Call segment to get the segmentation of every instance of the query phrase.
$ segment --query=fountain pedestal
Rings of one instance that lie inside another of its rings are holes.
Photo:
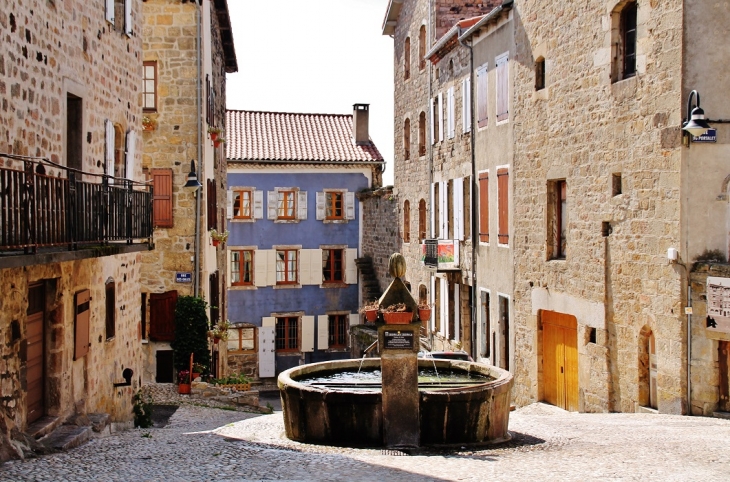
[[[382,325],[378,327],[378,335],[381,357],[383,430],[384,446],[389,447],[418,447],[420,442],[419,394],[418,387],[418,356],[420,323],[413,323],[405,325]]]

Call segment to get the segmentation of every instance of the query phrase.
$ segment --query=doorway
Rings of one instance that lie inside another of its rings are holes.
[[[567,314],[549,311],[541,311],[541,316],[543,331],[543,371],[544,401],[569,411],[578,411],[578,384],[577,318]]]
[[[719,411],[730,412],[730,373],[729,369],[730,363],[730,341],[722,340],[718,342],[718,355],[719,377],[719,400],[718,409]]]
[[[28,304],[26,324],[27,353],[26,374],[27,387],[26,392],[26,423],[29,424],[37,420],[45,414],[45,405],[44,401],[45,389],[45,348],[44,344],[45,336],[45,290],[43,284],[29,286],[28,297]]]

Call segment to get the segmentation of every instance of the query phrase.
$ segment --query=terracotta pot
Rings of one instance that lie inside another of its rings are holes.
[[[377,309],[374,309],[370,310],[366,310],[365,313],[366,321],[369,322],[375,322],[377,318],[378,314],[378,310]]]
[[[212,239],[212,245],[215,247],[219,245],[220,241],[216,239]]]
[[[412,312],[384,312],[383,315],[386,324],[409,324],[412,322],[413,314]]]
[[[219,147],[222,143],[216,140],[214,142],[214,146],[215,148]]]
[[[202,374],[193,372],[192,376],[192,380],[194,380],[200,377],[201,375]]]
[[[213,344],[218,344],[218,343],[220,340],[220,338],[214,337],[213,340]]]
[[[155,129],[155,128],[154,124],[143,124],[143,131],[154,131]]]
[[[180,383],[178,386],[178,393],[181,394],[190,394],[191,392],[191,384],[187,383],[189,384]]]
[[[215,132],[211,132],[209,133],[211,141],[215,141],[218,137],[219,134]]]
[[[421,321],[425,321],[430,319],[431,315],[431,308],[427,308],[429,309],[419,309],[419,318]]]

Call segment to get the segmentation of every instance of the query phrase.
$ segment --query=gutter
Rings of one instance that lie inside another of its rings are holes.
[[[196,22],[197,38],[197,54],[198,59],[197,66],[196,106],[197,110],[197,138],[198,156],[197,179],[202,180],[203,165],[202,128],[202,39],[202,13],[201,8],[196,6],[197,16]],[[195,274],[194,278],[193,295],[198,297],[200,293],[200,274],[201,264],[200,260],[201,244],[201,231],[200,220],[202,196],[203,187],[196,190],[195,219],[194,260],[194,270]]]
[[[253,160],[231,159],[227,159],[227,163],[257,164],[309,164],[307,165],[316,164],[324,164],[336,166],[343,165],[361,165],[365,166],[374,165],[385,165],[386,161],[328,161],[308,160],[304,161],[296,160]]]

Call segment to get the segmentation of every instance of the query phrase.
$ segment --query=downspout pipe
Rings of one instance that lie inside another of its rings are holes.
[[[200,1],[201,7],[196,6],[197,54],[197,84],[196,88],[197,128],[197,141],[198,153],[197,176],[199,183],[202,179],[203,167],[202,124],[202,33],[202,0]],[[194,267],[194,279],[193,296],[200,296],[201,244],[201,229],[200,222],[202,195],[202,187],[196,190],[195,216]]]
[[[435,200],[433,197],[433,143],[432,140],[428,142],[429,181],[428,188],[430,201],[429,206],[431,210],[430,219],[433,219],[434,213]],[[433,67],[432,63],[428,60],[428,97],[426,103],[428,109],[431,109],[430,104],[432,96],[432,85]],[[429,0],[427,35],[429,42],[432,37],[432,18],[433,0]],[[433,330],[430,330],[430,344],[432,351],[434,347],[434,335]],[[429,222],[429,228],[432,240],[436,234],[430,229],[434,222]],[[434,122],[431,110],[426,117],[430,122]],[[435,280],[432,284],[429,278],[429,286],[435,286]],[[434,300],[436,299],[436,293],[430,293]],[[431,139],[427,134],[428,130],[424,135],[427,139]],[[434,321],[436,315],[435,310],[432,315]],[[433,126],[429,126],[432,133],[433,131]],[[430,278],[435,275],[431,272]]]

